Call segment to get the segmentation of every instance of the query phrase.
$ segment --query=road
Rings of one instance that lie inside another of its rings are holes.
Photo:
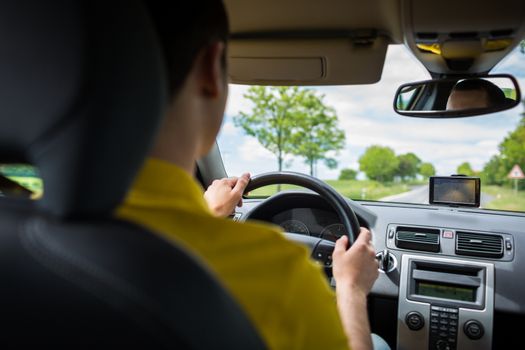
[[[394,195],[381,198],[380,201],[397,202],[411,203],[420,204],[428,204],[429,194],[428,189],[428,185],[419,186],[415,187],[410,191]]]
[[[410,191],[402,193],[395,195],[385,197],[380,199],[380,201],[399,202],[421,204],[428,204],[429,196],[429,188],[428,184],[423,186],[418,186],[414,188]],[[481,204],[480,206],[483,207],[489,202],[493,200],[493,196],[488,195],[482,192],[480,200]]]

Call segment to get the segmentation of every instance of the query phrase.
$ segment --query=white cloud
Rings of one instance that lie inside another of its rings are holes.
[[[251,108],[252,105],[250,101],[244,98],[243,96],[248,90],[249,86],[245,85],[237,85],[229,84],[229,94],[225,113],[230,116],[234,116],[238,115],[240,111],[248,112]]]
[[[240,160],[245,161],[258,160],[256,161],[263,162],[272,160],[276,160],[274,154],[269,151],[259,144],[257,140],[254,138],[249,137],[245,137],[243,142],[240,148]]]
[[[231,121],[228,121],[224,122],[221,129],[221,133],[225,136],[231,136],[236,134],[237,132],[235,125]]]

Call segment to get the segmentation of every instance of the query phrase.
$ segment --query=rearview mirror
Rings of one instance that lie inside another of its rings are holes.
[[[513,76],[506,74],[499,74],[485,76],[438,79],[423,81],[401,85],[397,90],[394,101],[394,109],[399,114],[407,116],[430,118],[445,118],[475,116],[504,110],[512,108],[519,104],[521,100],[521,94],[517,81]]]

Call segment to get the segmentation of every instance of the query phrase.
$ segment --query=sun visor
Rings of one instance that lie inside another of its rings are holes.
[[[229,65],[231,83],[258,85],[332,85],[355,84],[371,84],[380,81],[388,43],[388,39],[378,36],[372,40],[362,41],[354,41],[348,38],[334,39],[236,39],[231,40],[229,46]]]

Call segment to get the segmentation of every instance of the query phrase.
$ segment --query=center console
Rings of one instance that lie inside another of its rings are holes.
[[[401,276],[400,281],[398,315],[397,344],[397,349],[438,349],[442,350],[467,349],[490,349],[492,344],[492,337],[494,302],[494,264],[453,258],[441,258],[423,255],[403,254],[400,269]]]

